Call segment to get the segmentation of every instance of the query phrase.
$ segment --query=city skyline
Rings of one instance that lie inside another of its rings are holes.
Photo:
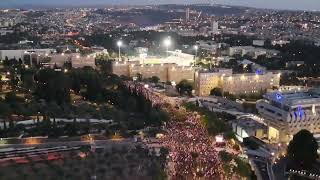
[[[195,0],[197,1],[191,0],[175,0],[171,1],[167,0],[163,0],[159,1],[151,0],[144,1],[144,0],[92,0],[93,1],[75,0],[66,1],[60,0],[52,1],[28,0],[5,0],[0,3],[0,8],[22,8],[51,7],[67,7],[65,6],[71,7],[88,6],[92,7],[96,6],[115,5],[139,5],[162,4],[181,4],[212,3],[226,5],[231,5],[253,7],[258,8],[277,9],[300,10],[320,11],[320,2],[316,0],[298,1],[300,0],[285,0],[279,1],[273,0],[267,1],[269,2],[258,0],[247,0],[243,1],[235,0]]]
[[[320,180],[320,2],[308,0],[302,3],[297,0],[266,1],[255,0],[77,0],[0,0],[0,120],[0,180],[75,179],[79,180],[96,179],[159,179],[207,179],[222,180],[226,179],[297,180],[302,178]],[[294,9],[313,9],[315,6],[319,11],[289,10]]]

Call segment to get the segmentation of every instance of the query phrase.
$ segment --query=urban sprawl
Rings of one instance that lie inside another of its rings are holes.
[[[199,179],[248,179],[275,180],[304,178],[309,179],[320,179],[319,145],[320,141],[320,12],[272,10],[210,4],[202,5],[109,6],[97,8],[4,9],[0,10],[0,162],[0,179]]]

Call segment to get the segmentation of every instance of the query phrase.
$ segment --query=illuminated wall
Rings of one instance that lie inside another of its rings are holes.
[[[138,73],[142,75],[142,78],[149,78],[153,76],[155,76],[159,77],[161,82],[167,82],[167,81],[171,82],[173,81],[177,83],[184,79],[191,81],[194,81],[194,72],[195,72],[194,68],[190,67],[177,66],[176,64],[153,64],[149,65],[135,64],[123,64],[118,63],[118,64],[114,63],[113,66],[113,73],[119,75],[124,75],[130,77],[138,76],[137,75]]]
[[[279,140],[279,131],[276,129],[270,126],[268,128],[268,139],[272,141],[278,142]]]
[[[268,73],[260,75],[248,73],[244,74],[238,74],[226,75],[222,73],[218,73],[214,72],[215,73],[200,73],[196,74],[196,94],[200,96],[206,96],[210,95],[210,91],[214,88],[219,87],[225,92],[230,92],[228,93],[237,95],[242,94],[246,94],[259,93],[264,90],[271,88],[274,86],[279,86],[280,78],[279,74]]]

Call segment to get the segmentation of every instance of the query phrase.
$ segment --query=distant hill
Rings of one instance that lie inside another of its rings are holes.
[[[190,9],[198,11],[202,11],[202,13],[219,16],[234,14],[236,14],[235,15],[244,13],[247,9],[251,9],[246,7],[232,6],[218,5],[202,4],[184,5],[170,4],[172,5],[158,5],[162,8],[173,9],[184,9],[189,7]]]

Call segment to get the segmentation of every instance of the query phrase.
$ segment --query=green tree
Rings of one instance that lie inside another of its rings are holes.
[[[24,101],[23,98],[17,96],[15,92],[10,92],[6,94],[5,97],[5,102],[6,102],[11,105],[14,105],[20,102],[23,102]]]
[[[176,88],[180,95],[182,95],[186,93],[189,95],[192,95],[193,85],[192,83],[187,80],[183,80],[179,82],[176,86]]]
[[[249,163],[246,162],[239,158],[236,158],[235,161],[237,165],[234,170],[234,171],[242,177],[250,178],[252,174],[251,167],[249,164]]]
[[[106,82],[105,81],[106,85],[113,87],[111,88],[114,89],[118,86],[121,81],[121,79],[118,75],[114,74],[109,74],[111,75],[108,75],[106,79],[105,78]]]
[[[54,101],[58,103],[59,104],[65,103],[69,103],[70,101],[70,82],[68,78],[67,79],[67,75],[62,72],[57,72],[52,69],[43,69],[38,72],[36,80],[37,79],[38,81],[35,93],[39,98],[44,99],[48,102]]]
[[[35,72],[33,70],[29,69],[22,69],[21,74],[21,80],[23,84],[24,87],[28,89],[29,89],[33,88],[34,84],[34,76]]]
[[[101,57],[97,57],[100,59],[96,59],[96,63],[98,67],[99,67],[102,74],[104,75],[108,75],[112,74],[112,61],[110,60],[104,60],[109,57],[107,57],[99,56]]]
[[[141,73],[137,73],[137,81],[140,82],[141,82],[143,78]]]
[[[79,94],[81,89],[81,83],[80,79],[79,74],[73,71],[72,70],[71,77],[71,82],[72,80],[71,84],[71,88],[75,93]]]
[[[287,152],[289,160],[291,160],[291,165],[292,165],[305,168],[311,168],[314,163],[315,163],[318,156],[317,152],[318,146],[316,139],[314,138],[312,133],[307,130],[301,130],[296,134],[290,142],[288,148],[287,147]]]
[[[132,97],[130,97],[127,99],[126,110],[130,112],[135,112],[137,109],[137,102],[135,98],[131,96]]]
[[[73,136],[77,135],[77,131],[79,130],[78,125],[75,123],[67,123],[64,127],[64,131],[66,132],[68,136]]]
[[[4,128],[5,130],[7,126],[6,125],[6,120],[11,113],[11,109],[9,105],[5,103],[1,102],[0,103],[0,114],[1,118],[5,119],[4,120],[3,122],[4,124]]]
[[[220,88],[215,88],[210,91],[210,95],[216,96],[220,96],[221,98],[222,94],[222,89]]]
[[[160,79],[158,76],[152,76],[150,80],[151,80],[151,82],[156,84],[157,83],[161,80]]]
[[[229,153],[225,151],[221,151],[220,153],[219,151],[219,155],[220,159],[224,162],[222,163],[228,163],[233,159],[232,154]]]

